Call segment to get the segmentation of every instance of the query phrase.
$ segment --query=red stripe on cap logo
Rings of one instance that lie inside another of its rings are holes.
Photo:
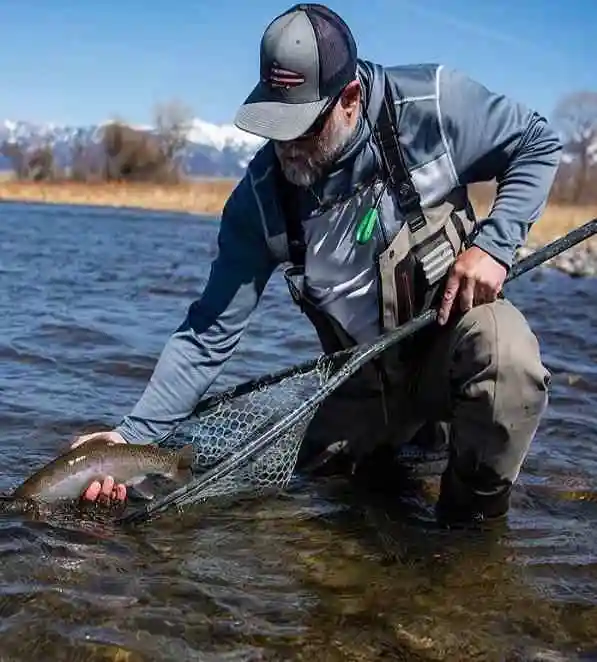
[[[269,75],[267,78],[267,82],[273,87],[280,87],[287,88],[299,86],[305,82],[305,77],[301,74],[288,69],[282,68],[277,65],[273,65],[270,70]]]

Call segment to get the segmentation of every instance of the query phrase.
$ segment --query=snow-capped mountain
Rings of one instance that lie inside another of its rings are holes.
[[[188,148],[186,152],[186,173],[191,176],[226,177],[238,178],[242,175],[252,156],[263,143],[262,139],[242,131],[231,125],[216,125],[197,118],[192,121],[188,134]],[[109,122],[88,126],[70,126],[54,124],[36,124],[25,121],[6,120],[0,123],[0,144],[5,141],[18,143],[21,147],[34,148],[43,144],[48,144],[52,146],[57,163],[61,166],[69,166],[75,140],[80,140],[87,145],[97,145],[99,154],[102,130]],[[578,159],[577,145],[569,144],[563,151],[561,164],[563,169],[571,168]],[[597,139],[588,147],[589,165],[597,165]],[[11,166],[10,160],[0,154],[0,170],[9,170]],[[152,131],[152,126],[133,125],[133,128]]]
[[[186,151],[186,171],[188,175],[223,177],[241,177],[252,156],[263,143],[262,139],[242,131],[231,125],[216,125],[194,118],[188,133],[188,147]],[[5,141],[14,142],[25,148],[34,148],[43,144],[51,145],[57,162],[62,166],[69,165],[73,147],[78,139],[87,145],[97,145],[99,149],[103,128],[108,122],[96,125],[75,127],[53,124],[36,124],[25,121],[6,120],[0,123],[0,144]],[[0,155],[0,170],[11,169],[10,161],[4,156]],[[134,128],[152,131],[152,126],[134,126]]]

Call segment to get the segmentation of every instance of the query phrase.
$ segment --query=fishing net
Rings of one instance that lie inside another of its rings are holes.
[[[237,496],[249,492],[254,495],[286,487],[292,477],[298,454],[305,433],[316,412],[327,397],[368,362],[376,357],[392,344],[432,322],[438,313],[431,310],[382,337],[370,345],[322,357],[281,377],[277,376],[263,384],[263,388],[249,388],[243,392],[233,391],[223,397],[218,397],[189,420],[178,428],[175,433],[166,443],[177,445],[192,443],[195,448],[197,476],[193,481],[151,502],[145,508],[124,516],[122,523],[140,522],[169,508],[194,504],[216,497]]]
[[[168,508],[246,491],[259,492],[285,487],[291,479],[301,444],[307,428],[319,407],[330,394],[369,361],[377,357],[389,347],[437,320],[437,310],[428,310],[417,317],[379,338],[369,345],[328,356],[260,381],[260,387],[247,383],[218,396],[206,399],[192,418],[178,428],[166,444],[192,443],[196,450],[196,471],[200,474],[195,480],[121,519],[122,523],[140,522]],[[516,263],[509,272],[506,283],[597,232],[597,218]]]
[[[325,384],[334,370],[334,361],[322,359],[311,370],[292,374],[273,384],[267,384],[240,396],[233,394],[218,400],[210,407],[179,427],[166,444],[178,447],[190,443],[195,447],[195,463],[194,470],[198,476],[216,466],[233,453],[246,447],[249,440],[257,437],[277,422],[282,420],[294,411]],[[248,493],[257,494],[286,487],[291,479],[300,447],[307,429],[321,402],[308,408],[300,420],[279,435],[271,444],[255,457],[188,498],[180,498],[176,504],[181,506],[210,498]]]

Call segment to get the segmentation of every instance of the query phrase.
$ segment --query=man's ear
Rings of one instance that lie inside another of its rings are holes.
[[[354,80],[345,87],[340,98],[340,104],[343,110],[351,115],[358,109],[361,97],[361,86],[359,80]]]

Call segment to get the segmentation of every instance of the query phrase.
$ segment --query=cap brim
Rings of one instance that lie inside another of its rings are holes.
[[[293,140],[299,137],[309,129],[329,102],[329,98],[307,103],[290,103],[272,99],[268,88],[259,83],[237,112],[234,122],[237,128],[267,139],[283,141]]]

